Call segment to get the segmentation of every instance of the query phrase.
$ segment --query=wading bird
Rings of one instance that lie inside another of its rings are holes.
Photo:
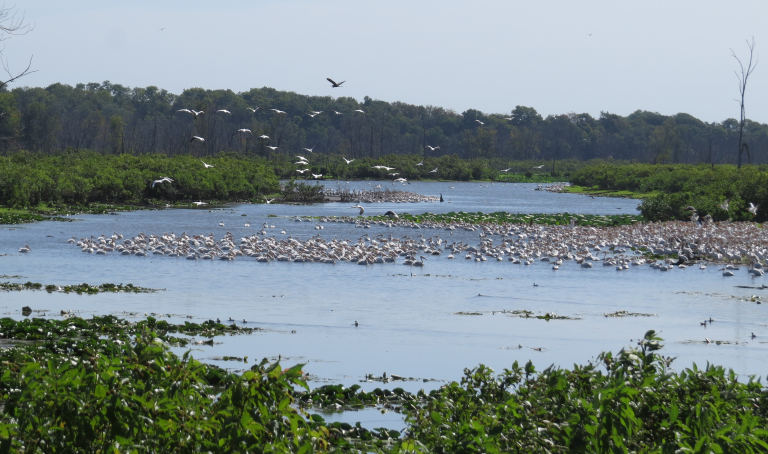
[[[337,88],[341,87],[341,85],[346,81],[344,81],[337,83],[331,79],[329,78],[326,79],[332,84],[332,88]]]

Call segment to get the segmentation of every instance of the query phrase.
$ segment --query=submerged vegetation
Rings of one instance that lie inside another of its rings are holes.
[[[652,330],[634,347],[598,355],[596,362],[566,370],[550,367],[539,372],[530,361],[522,367],[516,362],[499,374],[482,365],[465,371],[462,379],[429,392],[409,393],[401,388],[364,390],[359,386],[326,385],[310,391],[300,364],[283,370],[280,363],[264,360],[239,375],[170,351],[168,345],[175,342],[170,332],[210,337],[242,332],[213,321],[175,325],[151,317],[133,324],[111,315],[87,320],[76,317],[54,320],[38,318],[21,320],[0,319],[0,337],[11,344],[0,350],[0,452],[99,452],[103,453],[184,452],[323,452],[327,450],[406,453],[547,452],[765,452],[768,448],[768,394],[758,380],[739,381],[734,373],[712,365],[675,372],[670,368],[674,358],[661,356],[662,341]],[[369,407],[406,414],[407,429],[402,433],[384,428],[368,429],[345,423],[328,423],[314,410],[333,411],[355,410]],[[240,362],[248,358],[225,357]]]

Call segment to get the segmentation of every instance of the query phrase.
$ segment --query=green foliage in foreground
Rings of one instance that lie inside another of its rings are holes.
[[[649,221],[688,220],[691,213],[685,209],[691,205],[697,210],[700,217],[711,215],[715,221],[728,220],[765,222],[768,218],[768,166],[745,166],[739,169],[731,165],[667,165],[635,164],[619,166],[603,164],[581,168],[572,175],[571,182],[580,186],[604,190],[622,190],[643,193],[657,192],[661,194],[646,198],[640,206],[641,213]],[[749,202],[759,206],[756,216],[748,212]],[[729,207],[727,211],[720,207],[725,200],[729,200]]]
[[[661,339],[649,330],[636,347],[599,355],[596,363],[567,370],[551,367],[539,372],[530,361],[521,367],[517,362],[498,375],[485,366],[465,370],[463,379],[428,393],[411,394],[401,389],[364,391],[358,386],[329,385],[310,391],[303,379],[301,364],[282,371],[280,364],[263,361],[239,376],[168,351],[166,332],[225,327],[212,321],[199,325],[172,325],[149,318],[133,324],[109,315],[88,320],[0,319],[0,336],[18,343],[0,351],[0,453],[171,453],[322,452],[330,450],[349,452],[520,453],[605,453],[628,452],[657,453],[694,452],[737,453],[768,452],[768,395],[758,380],[738,382],[734,373],[715,366],[676,373],[669,368],[673,359],[660,356]],[[383,428],[371,431],[344,423],[326,423],[321,416],[304,412],[316,407],[358,408],[381,404],[404,411],[408,427],[405,435]]]
[[[0,157],[0,206],[19,208],[62,205],[72,206],[96,203],[121,203],[144,204],[154,200],[168,202],[202,200],[240,201],[261,198],[261,194],[279,191],[278,179],[262,158],[247,158],[232,154],[222,154],[216,157],[207,158],[206,162],[215,167],[206,169],[200,159],[189,155],[172,157],[161,155],[101,155],[86,151],[68,151],[55,155],[33,154],[22,152]],[[152,187],[153,181],[168,177],[174,181],[156,184]]]

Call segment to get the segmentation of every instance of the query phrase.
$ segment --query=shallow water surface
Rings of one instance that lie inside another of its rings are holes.
[[[158,293],[81,295],[25,291],[0,293],[0,314],[19,318],[22,305],[55,311],[69,309],[91,314],[156,313],[179,323],[185,320],[232,319],[265,329],[254,335],[217,338],[222,344],[193,348],[193,356],[231,368],[246,368],[263,357],[281,358],[284,364],[305,363],[314,387],[327,383],[360,384],[367,390],[383,386],[380,382],[365,383],[365,375],[397,374],[414,380],[384,384],[413,391],[434,388],[447,381],[460,379],[463,369],[483,363],[499,371],[517,361],[532,360],[540,370],[552,363],[564,367],[591,360],[603,350],[616,350],[636,342],[649,328],[659,331],[666,340],[665,355],[678,356],[674,368],[709,362],[730,367],[740,374],[764,374],[768,336],[765,312],[768,306],[748,300],[766,291],[735,286],[761,286],[764,278],[751,279],[743,268],[733,277],[723,278],[714,265],[702,271],[697,267],[661,272],[644,265],[621,272],[610,266],[586,269],[567,261],[555,272],[547,262],[538,261],[529,266],[494,261],[480,262],[431,255],[423,268],[406,267],[399,263],[361,266],[343,261],[335,264],[279,262],[259,263],[245,256],[233,261],[192,261],[164,256],[143,257],[87,254],[65,240],[121,232],[127,239],[140,233],[161,235],[165,232],[213,235],[219,240],[228,231],[238,238],[256,233],[266,221],[269,235],[304,239],[319,234],[328,239],[371,237],[381,234],[401,237],[421,234],[478,244],[477,232],[408,229],[379,226],[359,230],[350,224],[324,223],[324,230],[314,230],[315,222],[293,222],[296,215],[324,216],[357,214],[345,204],[291,206],[273,205],[235,205],[217,209],[145,211],[107,215],[78,215],[76,223],[44,222],[0,229],[0,275],[19,275],[23,277],[3,280],[61,285],[119,283],[166,289]],[[636,214],[637,200],[595,198],[530,190],[537,185],[457,183],[415,183],[406,189],[425,194],[442,193],[452,203],[382,204],[367,206],[365,214],[382,214],[388,210],[411,213],[459,211],[603,214]],[[549,321],[515,316],[509,312],[522,310],[563,315],[572,319]],[[250,364],[217,361],[211,358],[225,355],[251,358]],[[603,315],[623,310],[652,316],[612,318]],[[384,422],[393,418],[368,411],[359,413]],[[26,243],[33,249],[28,255],[15,252]],[[711,317],[715,322],[704,327],[700,322]],[[733,344],[705,343],[705,339]]]

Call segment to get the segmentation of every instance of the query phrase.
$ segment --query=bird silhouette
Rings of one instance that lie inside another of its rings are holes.
[[[342,81],[338,83],[329,78],[326,79],[332,84],[332,88],[338,88],[346,81]]]

